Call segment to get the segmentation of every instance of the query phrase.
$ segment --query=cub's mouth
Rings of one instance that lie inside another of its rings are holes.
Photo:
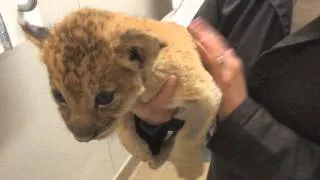
[[[105,129],[105,130],[98,134],[95,139],[97,140],[101,140],[107,137],[112,134],[115,130],[116,129],[116,125],[115,124],[117,123],[112,123],[112,125],[106,128]]]
[[[89,125],[81,127],[68,126],[74,136],[75,139],[80,142],[89,142],[93,140],[100,140],[105,138],[115,131],[116,125],[117,124],[113,121],[111,121],[109,122],[103,126],[93,125]]]

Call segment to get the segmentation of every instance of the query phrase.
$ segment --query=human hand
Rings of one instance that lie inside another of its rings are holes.
[[[238,107],[247,97],[247,93],[245,77],[243,72],[242,63],[241,59],[237,56],[231,48],[225,42],[222,36],[216,31],[207,23],[203,20],[198,18],[189,25],[188,30],[194,38],[198,46],[199,52],[202,57],[205,66],[209,73],[213,76],[215,81],[223,93],[221,106],[219,114],[222,117],[226,117]]]
[[[174,91],[178,81],[177,77],[172,75],[173,76],[169,76],[166,82],[161,88],[160,90],[149,102],[145,103],[140,100],[137,101],[132,110],[132,112],[136,114],[139,118],[149,123],[154,125],[157,124],[161,124],[171,120],[172,117],[177,110],[173,109],[167,109],[167,107],[170,103],[172,99]]]

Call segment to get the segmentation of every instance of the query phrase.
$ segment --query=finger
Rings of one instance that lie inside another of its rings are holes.
[[[228,48],[228,46],[224,39],[222,35],[217,31],[209,24],[204,20],[200,18],[196,18],[189,26],[188,29],[191,34],[195,38],[202,43],[207,50],[217,50],[211,48],[217,47],[224,48],[224,49]],[[212,45],[212,42],[215,42],[214,45]]]
[[[169,77],[166,82],[162,86],[157,94],[147,103],[143,102],[140,98],[138,99],[137,100],[132,109],[132,111],[137,112],[141,111],[149,107],[151,105],[149,104],[156,105],[160,105],[165,103],[164,98],[168,98],[171,99],[176,82],[176,76],[172,76],[174,75],[170,76]]]
[[[171,75],[166,82],[160,89],[160,90],[152,99],[149,104],[149,105],[159,107],[165,107],[171,102],[174,92],[175,89],[178,81],[177,77],[173,75]]]
[[[171,120],[172,119],[172,115],[174,111],[175,110],[169,110],[165,112],[159,112],[161,113],[157,115],[159,116],[155,116],[154,114],[150,115],[153,117],[149,119],[148,118],[146,119],[143,119],[147,122],[152,125],[157,125],[165,123]]]
[[[197,41],[201,43],[204,48],[205,49],[209,52],[213,54],[211,55],[216,58],[217,57],[221,55],[225,50],[229,48],[227,44],[226,42],[225,44],[224,38],[205,21],[201,19],[197,19],[191,23],[188,29],[190,33]]]
[[[204,62],[204,64],[207,70],[212,76],[219,87],[223,90],[229,87],[235,77],[239,74],[242,69],[241,68],[241,64],[239,58],[234,54],[232,49],[226,51],[224,57],[225,55],[225,60],[222,65],[220,64],[216,61],[212,61],[205,49],[203,49],[200,44],[198,48],[199,53],[202,58]]]
[[[213,68],[217,66],[210,65],[210,63],[215,63],[210,60],[211,59],[213,58],[209,57],[209,54],[200,43],[196,41],[197,47],[197,49],[198,51],[204,66],[207,71],[213,76],[217,76],[219,73],[217,72],[222,70],[218,68]]]
[[[236,76],[240,74],[242,74],[243,69],[242,68],[242,63],[240,59],[234,52],[232,49],[226,51],[224,57],[225,55],[225,67],[223,72],[227,74],[228,75],[223,75],[226,79],[224,80],[228,81],[232,81],[232,79]]]
[[[197,45],[198,43],[198,51],[201,57],[203,64],[205,68],[209,73],[212,77],[215,82],[218,86],[219,88],[223,89],[221,82],[222,78],[221,75],[224,73],[220,72],[224,69],[222,68],[218,68],[217,69],[218,65],[212,65],[209,63],[215,63],[210,60],[211,59],[213,59],[209,57],[208,54],[204,48],[202,47],[200,43],[196,42]]]
[[[131,109],[131,111],[139,117],[143,119],[147,117],[149,113],[149,108],[146,103],[142,102],[139,97],[136,102]]]

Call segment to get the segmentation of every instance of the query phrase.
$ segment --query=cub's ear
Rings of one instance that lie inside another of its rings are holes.
[[[140,68],[143,68],[145,62],[151,59],[153,59],[157,57],[161,49],[165,47],[166,45],[165,43],[156,38],[138,31],[134,30],[128,30],[127,32],[121,35],[120,39],[120,43],[118,47],[116,49],[116,53],[123,57],[125,55],[127,59],[131,61],[137,61],[139,65]]]
[[[41,27],[39,26],[33,25],[23,20],[18,21],[18,22],[24,33],[27,39],[37,46],[37,47],[41,48],[42,46],[43,41],[49,36],[49,29],[45,27]]]

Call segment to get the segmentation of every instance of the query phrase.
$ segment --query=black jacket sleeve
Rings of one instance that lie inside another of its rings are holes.
[[[287,127],[278,122],[268,111],[258,103],[250,98],[249,98],[241,105],[227,118],[217,125],[217,130],[207,145],[213,152],[217,156],[231,167],[237,172],[248,179],[274,179],[285,180],[292,179],[296,180],[305,179],[319,179],[320,175],[320,147],[317,145],[303,138]],[[204,4],[200,9],[196,16],[200,16],[204,18],[223,34],[229,43],[235,43],[234,47],[239,55],[244,61],[245,69],[248,71],[254,62],[254,54],[261,54],[263,50],[270,48],[278,41],[289,34],[293,2],[290,0],[276,0],[272,1],[262,0],[248,0],[244,1],[228,0],[206,0]]]
[[[249,98],[229,116],[218,124],[217,130],[207,145],[214,153],[236,169],[241,174],[245,177],[249,177],[249,179],[278,179],[285,180],[292,179],[297,180],[304,179],[318,179],[320,176],[320,147],[317,145],[301,137],[293,131],[280,123],[265,109],[260,104]]]
[[[220,26],[221,20],[221,9],[218,3],[220,3],[216,0],[205,0],[199,9],[194,18],[200,17],[205,19],[210,25],[216,28],[217,28]],[[220,4],[222,2],[221,0]]]

